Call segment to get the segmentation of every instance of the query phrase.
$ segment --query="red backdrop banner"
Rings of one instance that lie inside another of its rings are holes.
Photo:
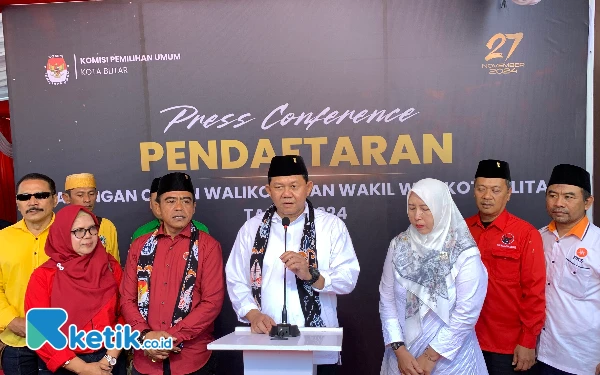
[[[13,159],[0,152],[0,218],[11,222],[15,222],[17,217],[16,213],[15,192],[15,184]],[[4,117],[0,117],[0,132],[8,141],[12,143],[9,118]]]

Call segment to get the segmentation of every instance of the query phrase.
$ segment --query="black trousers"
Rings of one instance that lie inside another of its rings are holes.
[[[27,347],[16,347],[6,346],[2,354],[1,360],[3,371],[5,375],[38,375],[38,357],[36,353]]]
[[[338,366],[337,364],[333,364],[329,365],[317,365],[317,375],[336,375]]]
[[[212,355],[211,357],[205,366],[198,370],[188,375],[216,375],[216,360]],[[336,375],[338,366],[339,365],[317,365],[317,375]],[[168,359],[163,362],[163,367],[164,375],[171,375],[170,367]],[[140,373],[133,367],[132,371],[132,375],[144,375]]]
[[[211,356],[207,363],[201,368],[187,375],[213,375],[217,374],[216,366],[217,367],[215,358],[211,354]],[[171,375],[170,362],[168,358],[163,361],[163,375]],[[143,375],[136,370],[134,365],[132,371],[132,375]]]
[[[512,365],[513,358],[513,354],[503,354],[483,351],[484,360],[485,360],[489,375],[514,375],[518,374],[523,375],[538,375],[539,367],[537,363],[527,371],[514,371],[515,366]]]
[[[570,373],[557,369],[542,362],[539,362],[539,375],[572,375],[574,374]]]

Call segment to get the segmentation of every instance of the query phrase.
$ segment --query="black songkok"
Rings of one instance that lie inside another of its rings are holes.
[[[274,156],[271,161],[268,173],[268,178],[271,178],[281,176],[285,176],[300,175],[308,177],[308,172],[305,164],[301,156],[293,155],[287,155],[283,156]]]
[[[582,188],[589,193],[591,193],[591,183],[590,174],[584,169],[580,167],[572,165],[566,164],[561,164],[554,167],[549,181],[548,186],[556,184],[563,184],[577,186]]]
[[[150,194],[155,193],[158,191],[159,181],[160,183],[160,177],[158,177],[153,179],[150,190]]]
[[[475,178],[481,177],[486,178],[500,178],[505,179],[511,181],[509,165],[507,162],[499,160],[484,160],[480,161],[475,175]]]
[[[158,185],[157,192],[157,196],[161,196],[163,194],[167,192],[176,191],[185,191],[189,192],[194,196],[194,190],[192,182],[190,177],[188,174],[180,172],[174,172],[161,177]]]

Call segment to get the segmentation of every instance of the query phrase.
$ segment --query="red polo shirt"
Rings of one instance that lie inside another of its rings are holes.
[[[179,234],[173,238],[165,234],[162,224],[156,237],[158,242],[150,281],[151,285],[148,318],[148,323],[142,317],[138,309],[137,272],[138,259],[142,248],[152,233],[137,238],[131,245],[121,286],[122,304],[122,313],[127,323],[140,332],[146,329],[166,332],[177,338],[177,344],[183,341],[182,353],[169,355],[171,374],[176,375],[189,374],[202,368],[210,358],[211,352],[207,350],[207,344],[213,341],[212,331],[214,321],[220,312],[224,297],[224,277],[222,253],[220,244],[207,233],[199,232],[199,240],[198,247],[199,261],[195,286],[193,290],[191,312],[181,321],[171,328],[171,323],[176,302],[178,299],[190,244],[191,230],[189,225]],[[141,374],[158,375],[163,373],[163,363],[153,362],[143,355],[143,351],[137,349],[134,354],[134,366]]]
[[[536,347],[537,338],[545,321],[545,284],[546,280],[545,261],[541,235],[532,225],[505,210],[485,229],[478,214],[470,217],[466,221],[481,253],[482,260],[488,272],[489,277],[487,295],[476,328],[476,333],[482,350],[502,354],[513,354],[517,345],[532,349]]]

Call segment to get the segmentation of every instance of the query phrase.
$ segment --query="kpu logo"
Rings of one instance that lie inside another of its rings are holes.
[[[69,75],[68,66],[63,56],[64,55],[51,55],[48,59],[46,67],[46,79],[49,84],[53,85],[57,85],[64,84],[68,81]]]
[[[64,309],[56,308],[33,308],[26,313],[26,345],[33,350],[37,350],[47,343],[58,351],[67,347],[72,350],[81,349],[87,349],[98,350],[102,348],[111,349],[164,349],[169,350],[173,349],[173,338],[160,338],[160,340],[145,340],[142,344],[138,340],[140,332],[132,329],[130,325],[116,325],[115,329],[106,326],[102,331],[94,330],[86,331],[78,330],[76,326],[72,324],[68,327],[68,338],[61,330],[69,315]]]

